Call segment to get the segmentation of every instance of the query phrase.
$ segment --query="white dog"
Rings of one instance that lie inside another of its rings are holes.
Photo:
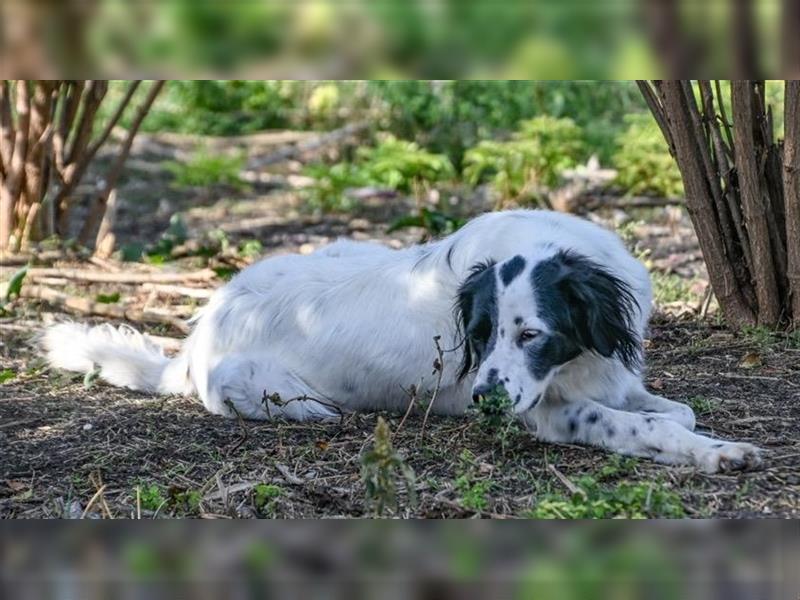
[[[662,463],[694,465],[707,472],[752,468],[760,464],[759,450],[750,444],[721,441],[693,433],[695,418],[690,407],[647,393],[641,381],[642,341],[651,306],[651,286],[646,268],[629,254],[617,236],[585,220],[558,213],[524,210],[485,214],[442,241],[393,251],[377,244],[339,241],[308,256],[289,255],[266,259],[247,268],[218,291],[194,319],[194,328],[179,355],[171,360],[142,335],[129,328],[88,327],[66,322],[48,329],[44,340],[51,365],[84,373],[98,367],[102,378],[114,385],[161,393],[197,394],[211,413],[258,419],[280,416],[299,420],[334,417],[345,411],[383,410],[402,411],[408,407],[408,386],[416,384],[419,394],[432,393],[439,374],[430,374],[437,352],[432,338],[439,335],[446,352],[433,412],[461,415],[475,398],[499,390],[508,394],[514,409],[542,441],[592,444],[626,455],[647,457]]]

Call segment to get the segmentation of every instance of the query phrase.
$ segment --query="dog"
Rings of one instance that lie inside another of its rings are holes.
[[[714,439],[694,432],[695,416],[690,407],[647,392],[642,381],[643,341],[653,301],[649,273],[614,233],[579,217],[547,211],[518,210],[483,214],[439,241],[395,251],[372,242],[338,241],[307,256],[287,255],[264,259],[243,270],[214,295],[192,320],[193,329],[176,358],[167,358],[159,347],[132,328],[61,323],[47,329],[43,342],[51,366],[86,373],[98,368],[100,377],[113,385],[163,394],[197,394],[210,413],[254,419],[330,419],[349,411],[405,411],[409,404],[408,386],[414,385],[420,397],[436,392],[432,412],[448,415],[464,414],[472,402],[493,393],[506,393],[512,409],[540,441],[585,444],[670,465],[692,465],[708,473],[755,468],[761,463],[760,450],[751,444]]]

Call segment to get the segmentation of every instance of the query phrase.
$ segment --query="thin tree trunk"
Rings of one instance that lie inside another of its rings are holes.
[[[754,125],[756,121],[755,90],[753,81],[733,81],[732,86],[732,104],[734,123],[734,138],[736,149],[736,162],[741,199],[750,241],[753,264],[752,275],[754,279],[758,304],[758,324],[773,327],[778,323],[781,316],[780,298],[773,258],[773,252],[768,221],[768,214],[772,209],[769,197],[764,193],[763,182],[758,166],[759,157],[754,132]]]
[[[24,176],[24,165],[27,154],[30,118],[30,93],[27,81],[18,81],[16,87],[16,112],[17,116],[16,129],[14,133],[14,143],[9,161],[9,165],[0,188],[0,205],[3,209],[0,213],[0,249],[8,249],[11,243],[14,219],[15,213],[23,212],[23,217],[27,208],[17,202]]]
[[[800,81],[786,81],[784,108],[785,112],[784,123],[785,128],[783,168],[783,177],[785,208],[787,260],[787,273],[794,327],[800,330]]]
[[[705,174],[697,167],[704,163],[698,143],[702,133],[695,130],[682,83],[676,80],[658,82],[658,90],[663,98],[662,110],[674,144],[675,156],[683,177],[687,199],[687,209],[692,217],[699,243],[707,265],[712,286],[728,321],[737,327],[755,322],[754,312],[747,302],[745,294],[728,259],[720,225],[714,210],[715,204],[712,192]]]

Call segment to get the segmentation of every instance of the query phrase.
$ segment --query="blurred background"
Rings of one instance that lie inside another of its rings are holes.
[[[144,523],[101,530],[54,524],[28,526],[23,540],[13,534],[21,528],[8,523],[0,540],[0,590],[6,598],[165,598],[185,594],[199,599],[223,596],[227,598],[267,597],[336,599],[379,598],[461,599],[492,598],[587,600],[612,597],[663,600],[793,600],[797,598],[798,524],[776,522],[746,523],[701,521],[677,523],[484,523],[473,522],[428,524],[303,522],[198,527],[171,523],[156,525]]]
[[[794,0],[755,0],[748,2],[725,0],[615,0],[611,2],[586,2],[582,0],[444,0],[368,1],[302,0],[292,2],[264,0],[129,2],[125,0],[5,0],[0,38],[5,76],[19,77],[94,76],[153,77],[166,78],[174,76],[288,78],[482,78],[597,79],[672,76],[744,75],[797,76],[799,56],[797,37],[800,13]]]

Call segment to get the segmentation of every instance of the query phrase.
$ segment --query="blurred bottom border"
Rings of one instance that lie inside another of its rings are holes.
[[[800,521],[696,521],[403,522],[391,521],[156,522],[7,522],[0,524],[0,597],[24,600],[30,598],[157,598],[188,594],[195,598],[217,597],[238,598],[269,595],[304,598],[511,598],[586,599],[598,597],[639,598],[799,599],[800,595]]]

